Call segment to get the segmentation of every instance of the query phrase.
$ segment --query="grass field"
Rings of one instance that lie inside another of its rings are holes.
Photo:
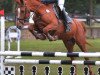
[[[24,51],[22,50],[31,51],[44,51],[55,52],[59,51],[61,52],[65,52],[67,51],[62,41],[61,40],[52,42],[50,42],[47,40],[43,41],[37,40],[21,40],[21,50]],[[70,68],[71,65],[36,65],[38,70],[37,71],[37,75],[44,75],[44,67],[46,66],[50,66],[51,72],[50,70],[50,75],[58,75],[57,72],[57,68],[60,66],[64,67],[63,68],[63,75],[69,75],[70,71],[69,72]],[[95,40],[91,39],[86,40],[93,46],[88,46],[87,44],[87,47],[89,52],[99,52],[100,50],[100,39],[93,39]],[[24,65],[25,67],[25,75],[32,75],[32,71],[31,69],[33,64],[15,64],[16,66],[16,75],[19,75],[19,65]],[[57,60],[55,59],[62,60],[70,60],[70,58],[66,57],[24,57],[22,58],[31,59],[45,59],[50,60],[48,59]],[[78,75],[84,75],[83,73],[83,69],[84,65],[77,65],[78,69],[77,67],[78,71]],[[95,73],[95,75],[99,75],[97,73],[97,70],[99,66],[93,66],[93,70]],[[74,49],[75,53],[76,51],[78,52],[81,50],[75,45]],[[13,43],[12,46],[12,50],[16,50],[16,46],[15,45],[17,44]],[[89,58],[92,60],[100,60],[99,56],[98,58]],[[79,60],[85,60],[82,58],[75,58]],[[6,64],[9,65],[11,64]],[[12,63],[11,65],[13,65]]]

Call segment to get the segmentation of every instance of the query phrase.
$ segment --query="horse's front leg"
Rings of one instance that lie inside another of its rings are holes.
[[[90,65],[88,65],[89,71],[89,75],[95,75],[92,70],[92,66]],[[85,58],[86,61],[90,60],[88,59],[90,58]]]
[[[34,24],[29,24],[28,26],[28,30],[36,37],[34,38],[44,40],[46,39],[46,37],[44,33],[41,33],[37,30],[39,29],[36,29]]]
[[[74,38],[67,40],[69,39],[63,38],[65,39],[62,39],[64,44],[70,54],[71,52],[72,54],[73,50],[75,43],[75,39]],[[75,67],[75,71],[74,75],[77,75],[77,66],[76,65],[72,65]],[[70,57],[72,61],[76,59],[74,57]]]
[[[58,26],[53,24],[51,24],[47,25],[43,30],[43,34],[44,32],[50,41],[54,41],[58,39],[58,36],[56,35],[55,34],[56,31]]]

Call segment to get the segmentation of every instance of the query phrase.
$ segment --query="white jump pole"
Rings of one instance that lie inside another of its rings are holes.
[[[0,19],[1,31],[1,35],[0,33],[1,39],[1,52],[4,52],[5,50],[5,20],[4,16],[2,16],[0,17],[1,21]],[[0,63],[1,61],[0,67],[1,65],[0,75],[4,75],[4,64],[3,59],[4,61],[4,56],[1,56],[1,58]]]

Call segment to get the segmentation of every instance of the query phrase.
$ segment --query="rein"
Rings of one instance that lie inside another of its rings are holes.
[[[24,17],[25,18],[20,18],[21,15],[18,17],[17,18],[18,21],[23,24],[22,21],[28,21],[26,20],[30,18],[30,16],[28,17],[27,18],[26,14],[28,13],[25,5],[21,7],[25,7],[25,10],[23,14],[26,15]],[[22,8],[20,7],[19,7],[20,9]],[[20,11],[20,13],[21,13],[21,12]]]

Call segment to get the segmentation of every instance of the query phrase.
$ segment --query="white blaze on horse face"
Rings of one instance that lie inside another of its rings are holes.
[[[18,18],[20,18],[20,12],[21,12],[20,8],[18,8]]]
[[[29,24],[30,23],[34,23],[33,18],[34,13],[32,12],[30,12]]]

